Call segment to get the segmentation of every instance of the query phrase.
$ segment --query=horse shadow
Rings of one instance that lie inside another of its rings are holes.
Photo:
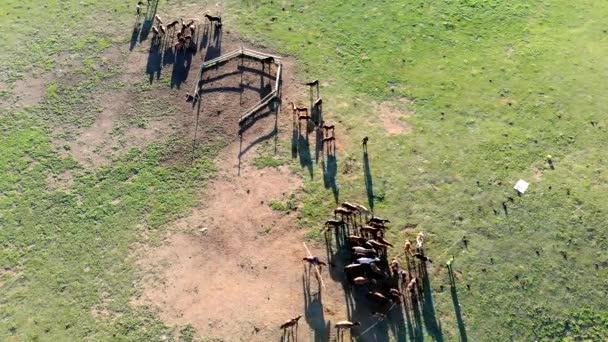
[[[367,147],[364,147],[363,159],[364,167],[364,177],[367,196],[369,207],[373,212],[374,206],[374,198],[373,183],[371,170],[370,163],[368,155]]]
[[[150,84],[153,82],[155,75],[157,80],[160,78],[162,66],[162,48],[161,44],[156,44],[150,47],[146,68],[146,73],[149,77]]]
[[[292,159],[294,159],[298,158],[298,138],[299,134],[298,129],[298,124],[296,120],[294,120],[292,124],[291,148],[291,155]]]
[[[307,169],[312,180],[313,177],[313,166],[308,137],[308,127],[303,128],[306,130],[305,135],[302,135],[301,128],[298,123],[294,128],[293,132],[292,141],[292,153],[294,149],[293,146],[295,141],[296,151],[296,155],[300,162],[300,166]]]
[[[173,49],[169,46],[167,46],[164,51],[162,61],[163,59],[163,66],[168,65],[174,64],[175,63],[176,55]]]
[[[322,127],[317,127],[315,131],[315,162],[318,163],[320,159],[323,160],[324,147],[324,143],[323,141],[324,137],[324,133]]]
[[[451,296],[453,304],[460,337],[460,341],[466,342],[468,340],[466,332],[466,328],[464,322],[461,311],[456,287],[455,280],[452,267],[448,267],[449,280],[450,282]]]
[[[378,278],[377,283],[361,287],[353,284],[352,279],[359,276],[374,278],[374,273],[368,265],[363,265],[346,275],[344,270],[345,266],[356,262],[356,257],[352,255],[348,241],[346,237],[350,231],[349,227],[333,229],[333,235],[328,232],[325,236],[329,263],[333,266],[330,270],[330,275],[333,280],[341,283],[344,293],[348,320],[361,322],[361,326],[351,331],[352,335],[356,340],[367,341],[390,341],[389,328],[402,325],[404,320],[399,312],[392,313],[390,312],[402,308],[396,302],[393,307],[388,303],[378,303],[368,298],[368,291],[385,291],[393,286],[389,278],[382,276]],[[391,313],[390,320],[380,321],[372,316],[373,311]],[[381,269],[387,269],[387,261],[383,260],[377,263]],[[405,334],[400,332],[396,335],[401,342]]]
[[[327,162],[322,161],[323,172],[324,180],[324,184],[326,189],[331,189],[334,196],[335,203],[339,203],[339,189],[336,181],[338,164],[337,159],[335,154],[329,154],[327,157]]]
[[[157,11],[158,4],[159,0],[152,0],[147,8],[141,28],[139,36],[139,41],[140,43],[147,39],[153,25]]]
[[[329,341],[330,333],[330,321],[325,321],[322,299],[322,288],[320,283],[318,283],[318,289],[316,293],[312,293],[311,290],[310,278],[311,274],[316,274],[313,267],[307,264],[308,265],[304,265],[304,272],[302,279],[304,298],[304,308],[306,321],[313,330],[314,334],[313,339],[316,342],[322,342]]]
[[[404,307],[400,306],[394,310],[389,311],[387,315],[387,323],[388,327],[391,331],[395,341],[400,342],[406,342],[408,339],[407,330],[408,332],[407,320],[406,322],[405,314],[407,314],[407,308],[402,308]]]
[[[191,67],[193,55],[187,50],[181,52],[177,51],[171,77],[171,88],[175,88],[180,89],[182,84],[186,81]]]
[[[210,33],[211,33],[210,29],[210,25],[207,23],[204,24],[203,23],[201,37],[198,47],[200,52],[201,51],[205,48],[207,48],[210,40]]]
[[[413,302],[411,312],[411,318],[409,313],[407,317],[408,319],[408,326],[411,340],[416,341],[424,341],[423,325],[421,312],[418,304],[416,299],[416,302]]]
[[[140,32],[139,25],[139,15],[133,29],[130,41],[129,50],[132,51],[135,47],[137,43]]]
[[[443,335],[440,324],[436,316],[433,298],[432,293],[432,289],[425,262],[421,263],[422,283],[422,314],[425,326],[428,333],[432,336],[434,340],[439,342],[443,341]]]
[[[216,25],[212,25],[213,38],[210,42],[205,42],[206,50],[203,61],[208,61],[218,57],[221,55],[222,41],[222,28]]]

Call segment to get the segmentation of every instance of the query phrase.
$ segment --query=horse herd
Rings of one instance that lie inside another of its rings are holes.
[[[389,247],[395,247],[384,237],[390,220],[369,215],[369,210],[362,205],[345,202],[334,210],[334,218],[325,222],[326,233],[332,230],[339,230],[335,236],[345,236],[345,244],[349,249],[351,262],[343,268],[347,278],[354,286],[371,286],[368,296],[381,304],[407,302],[408,294],[413,301],[420,284],[420,278],[424,276],[421,265],[416,265],[416,260],[420,263],[433,262],[430,258],[424,255],[424,232],[419,232],[416,237],[416,246],[414,247],[409,239],[404,240],[403,255],[406,259],[407,267],[403,270],[398,256],[393,257],[389,265],[387,251]],[[387,266],[391,269],[387,272],[382,268]],[[326,234],[326,238],[331,239],[331,234]]]
[[[319,133],[322,129],[322,137],[321,141],[323,145],[327,147],[327,153],[335,152],[335,143],[336,139],[335,134],[335,125],[330,125],[318,117],[316,119],[313,114],[315,112],[320,113],[320,109],[323,101],[320,97],[316,98],[309,112],[309,108],[304,106],[297,106],[295,103],[291,102],[293,120],[295,125],[296,119],[297,121],[298,133],[301,133],[302,121],[304,121],[304,126],[308,132],[309,123],[312,123]],[[319,85],[319,80],[314,80],[305,84],[311,88]]]
[[[175,52],[184,51],[192,48],[193,44],[192,44],[196,33],[199,20],[200,19],[194,18],[184,21],[183,19],[175,20],[165,25],[163,21],[159,15],[156,13],[153,19],[151,31],[152,33],[151,47],[158,45],[167,37],[170,37],[172,47]],[[208,21],[210,25],[215,25],[216,29],[221,29],[222,25],[222,19],[219,14],[211,15],[206,11],[204,16]],[[137,19],[141,16],[144,3],[139,1],[136,8]],[[139,30],[139,20],[137,20],[137,24],[135,30]],[[150,7],[150,0],[148,0],[147,6]],[[176,38],[177,42],[173,43]]]
[[[356,288],[362,289],[371,305],[370,315],[377,320],[383,320],[387,318],[390,311],[395,307],[413,308],[422,297],[423,285],[423,279],[427,276],[425,262],[433,262],[424,254],[425,238],[424,232],[420,231],[416,236],[415,246],[407,237],[404,243],[402,254],[394,257],[389,261],[387,252],[389,247],[395,247],[385,237],[385,233],[389,228],[390,220],[374,216],[365,206],[356,203],[344,202],[333,211],[333,217],[324,223],[324,233],[327,241],[332,242],[332,231],[337,238],[336,245],[348,252],[348,259],[345,264],[343,271],[351,289]],[[360,325],[359,321],[344,320],[334,324],[340,341],[344,330],[349,330]],[[329,265],[336,266],[331,262],[325,263],[315,256],[303,257],[304,261],[321,271],[322,267]],[[279,328],[283,329],[297,329],[298,321],[302,316],[297,316],[284,322]],[[405,257],[405,263],[403,268],[401,258]]]

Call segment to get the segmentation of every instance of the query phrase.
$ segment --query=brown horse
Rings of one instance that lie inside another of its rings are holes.
[[[280,327],[282,329],[284,329],[298,325],[298,322],[302,315],[299,315],[295,317],[284,322]]]
[[[214,22],[217,27],[221,27],[222,25],[222,21],[221,16],[212,16],[207,13],[204,15],[212,25]]]

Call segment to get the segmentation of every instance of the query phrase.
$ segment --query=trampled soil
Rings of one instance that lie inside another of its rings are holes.
[[[162,247],[144,252],[140,264],[145,275],[143,296],[135,301],[139,304],[153,305],[165,322],[181,326],[192,324],[203,337],[221,337],[227,341],[261,341],[278,340],[283,334],[279,327],[287,319],[302,314],[297,336],[304,340],[328,340],[333,332],[329,327],[331,323],[346,318],[342,282],[332,280],[326,269],[323,274],[324,290],[319,291],[319,285],[314,274],[307,273],[302,258],[308,254],[303,244],[305,231],[296,225],[296,214],[273,211],[268,204],[273,200],[286,200],[289,195],[302,189],[302,179],[289,171],[287,167],[257,169],[251,164],[259,142],[274,138],[276,124],[282,141],[291,133],[291,113],[283,111],[277,118],[273,112],[262,111],[243,133],[243,140],[234,140],[220,155],[218,176],[201,197],[200,205],[187,217],[176,222]],[[239,115],[265,94],[244,93],[242,103],[240,93],[233,90],[240,87],[240,74],[233,72],[241,61],[235,60],[205,74],[206,81],[201,99],[201,131],[224,130],[223,135],[237,137]],[[306,88],[298,85],[293,77],[293,61],[285,58],[283,80],[283,104],[300,99],[305,101]],[[260,69],[259,63],[249,62],[250,73],[243,82],[246,88],[263,89],[269,78],[253,69]],[[310,252],[323,258],[326,254],[325,250],[309,243]]]

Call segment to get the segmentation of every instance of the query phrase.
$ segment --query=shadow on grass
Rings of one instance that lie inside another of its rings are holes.
[[[422,297],[422,313],[425,326],[428,333],[432,336],[435,341],[443,341],[443,335],[440,324],[436,316],[432,294],[432,290],[430,280],[427,271],[426,264],[423,262],[420,267],[422,275],[422,286],[423,290]]]
[[[292,156],[294,156],[294,149],[295,151],[295,156],[299,159],[301,167],[305,167],[308,171],[312,180],[313,177],[313,165],[308,137],[308,127],[304,127],[305,131],[305,135],[302,135],[300,125],[294,122],[294,128],[292,132]]]
[[[452,302],[453,302],[454,309],[460,337],[460,341],[466,342],[468,340],[467,337],[466,330],[463,319],[458,298],[455,280],[452,267],[448,267],[448,272],[450,284]]]
[[[371,211],[373,212],[374,206],[374,198],[373,185],[371,169],[368,155],[368,151],[365,145],[363,151],[364,173],[364,177],[367,196],[369,206]]]
[[[339,189],[337,185],[336,179],[337,175],[337,159],[334,153],[327,156],[327,161],[326,165],[324,160],[322,162],[324,181],[324,185],[326,189],[331,189],[334,196],[335,203],[339,203]]]

